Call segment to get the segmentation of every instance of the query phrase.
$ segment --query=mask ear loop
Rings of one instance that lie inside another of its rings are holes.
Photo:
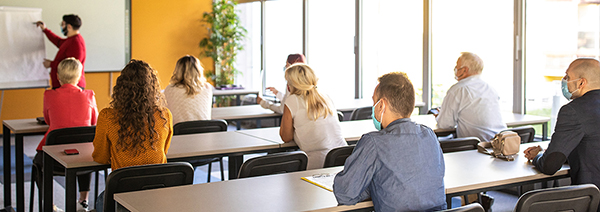
[[[382,120],[380,121],[383,125],[383,116],[385,109],[385,105],[383,105],[383,106],[380,118]]]

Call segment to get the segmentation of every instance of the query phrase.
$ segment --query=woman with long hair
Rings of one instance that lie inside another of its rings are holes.
[[[285,75],[290,93],[286,100],[282,117],[280,132],[280,136],[284,142],[295,141],[298,146],[308,155],[308,169],[322,168],[326,154],[332,149],[338,147],[348,145],[342,136],[336,111],[329,97],[321,93],[317,88],[317,78],[312,69],[307,65],[303,63],[299,63],[290,66],[286,70]]]
[[[113,171],[120,168],[139,165],[167,163],[166,156],[173,133],[172,128],[172,117],[170,112],[165,106],[165,100],[161,92],[156,72],[149,64],[140,60],[131,60],[123,70],[117,80],[109,107],[102,110],[98,117],[95,137],[93,142],[94,148],[93,157],[94,161],[104,164],[110,164]],[[99,197],[96,206],[97,211],[102,212],[104,192]]]
[[[212,90],[212,85],[209,84],[204,76],[202,67],[198,58],[190,55],[186,55],[178,60],[169,85],[165,88],[164,93],[166,98],[167,106],[172,113],[173,117],[173,123],[175,124],[180,122],[198,120],[211,120]]]

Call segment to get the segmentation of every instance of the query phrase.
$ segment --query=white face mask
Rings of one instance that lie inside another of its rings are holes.
[[[462,67],[460,68],[456,69],[458,68],[454,68],[454,76],[455,80],[459,81],[457,80],[459,80],[459,76],[457,76],[457,71],[461,69],[462,69]]]

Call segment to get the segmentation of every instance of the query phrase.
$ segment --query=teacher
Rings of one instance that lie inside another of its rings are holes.
[[[40,27],[50,41],[59,48],[59,49],[53,61],[46,59],[43,63],[45,68],[51,68],[50,75],[52,88],[55,89],[60,87],[61,85],[58,80],[57,75],[57,68],[59,63],[64,59],[69,57],[73,57],[80,61],[84,67],[86,56],[86,49],[84,40],[79,31],[82,24],[82,22],[79,16],[72,14],[62,16],[63,21],[61,23],[62,33],[68,38],[64,39],[51,32],[53,31],[47,29],[45,23],[41,21],[36,22],[36,26]],[[84,70],[82,69],[81,76],[77,85],[83,89],[86,85]]]

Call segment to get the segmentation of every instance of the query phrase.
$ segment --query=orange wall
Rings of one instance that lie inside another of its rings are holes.
[[[198,46],[201,39],[207,35],[206,29],[200,21],[204,12],[211,10],[212,0],[180,0],[176,1],[158,0],[131,0],[132,10],[132,58],[146,61],[157,70],[161,81],[161,87],[164,89],[168,83],[177,60],[187,54],[199,56],[200,50]],[[26,89],[22,90],[9,90],[5,91],[3,104],[1,109],[0,120],[11,119],[19,119],[41,117],[43,108],[43,93],[45,89]],[[109,106],[110,100],[110,73],[86,73],[87,89],[91,89],[95,92],[99,110]],[[206,68],[212,66],[212,60],[203,58],[202,62]],[[113,73],[112,85],[114,86],[119,73]]]

